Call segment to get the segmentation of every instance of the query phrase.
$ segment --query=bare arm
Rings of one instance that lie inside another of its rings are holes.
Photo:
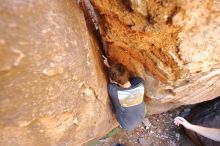
[[[215,141],[220,141],[220,129],[214,128],[209,128],[201,126],[191,124],[183,118],[181,117],[177,117],[174,119],[174,123],[179,126],[179,125],[183,125],[185,128],[193,131],[203,136],[211,139]]]

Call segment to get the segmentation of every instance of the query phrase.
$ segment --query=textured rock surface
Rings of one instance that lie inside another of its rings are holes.
[[[220,39],[218,34],[220,33],[220,2],[216,0],[195,1],[193,2],[189,0],[185,1],[181,0],[176,1],[168,0],[169,1],[155,0],[149,1],[131,0],[130,2],[122,0],[92,0],[94,6],[102,17],[102,24],[106,28],[101,33],[108,45],[108,55],[112,60],[125,64],[132,72],[145,78],[146,84],[146,93],[149,110],[150,113],[155,113],[165,111],[171,108],[186,104],[192,104],[211,99],[219,95],[220,79]]]
[[[110,103],[106,90],[106,80],[99,57],[100,53],[97,49],[98,45],[94,37],[89,37],[93,34],[87,33],[84,17],[75,0],[56,0],[52,2],[48,0],[29,1],[16,0],[6,1],[0,0],[0,110],[0,145],[10,146],[19,145],[65,145],[69,146],[78,145],[105,133],[115,125],[115,120],[110,108]],[[109,57],[114,61],[120,62],[126,65],[132,73],[142,76],[146,82],[146,99],[149,114],[163,112],[184,104],[192,104],[211,99],[220,94],[220,47],[219,37],[220,29],[220,4],[217,0],[193,1],[188,1],[133,0],[129,2],[125,0],[92,0],[93,5],[101,15],[102,19],[100,31],[106,43]]]
[[[3,146],[31,146],[58,145],[73,146],[77,145],[107,132],[116,123],[113,115],[110,109],[110,105],[106,90],[106,80],[102,70],[101,62],[97,59],[99,54],[96,49],[96,43],[92,41],[88,34],[83,14],[75,1],[69,0],[54,0],[53,2],[49,0],[41,0],[37,1],[33,0],[23,1],[12,0],[8,1],[1,0],[0,3],[0,99],[0,145]]]

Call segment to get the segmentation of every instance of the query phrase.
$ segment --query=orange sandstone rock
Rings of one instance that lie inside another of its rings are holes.
[[[220,94],[219,87],[220,51],[220,39],[218,34],[220,33],[220,3],[216,0],[197,1],[191,2],[190,0],[184,1],[181,0],[177,1],[167,0],[169,1],[156,0],[148,1],[130,0],[130,2],[122,0],[92,0],[93,5],[101,16],[102,21],[101,25],[106,29],[100,32],[108,46],[108,55],[113,61],[125,64],[133,74],[141,76],[146,80],[146,99],[150,113],[155,113],[162,112],[175,107],[186,104],[193,104],[214,98]]]
[[[83,4],[86,21],[76,1],[65,0],[61,1],[57,0],[52,2],[48,0],[34,1],[17,1],[0,2],[0,10],[0,86],[0,145],[25,145],[80,145],[104,134],[116,125],[114,115],[111,110],[111,106],[106,87],[106,79],[100,58],[101,48],[100,44],[104,45],[103,50],[113,62],[119,62],[125,64],[134,75],[139,75],[145,79],[146,99],[148,114],[161,113],[181,105],[192,104],[212,99],[220,95],[220,40],[219,36],[220,30],[220,3],[216,0],[194,1],[187,0],[171,1],[154,0],[150,1],[145,0],[141,1],[137,0],[126,1],[122,0],[91,0],[93,6],[98,13],[100,19],[92,29],[91,23],[95,23],[89,17]],[[95,38],[100,35],[101,41]],[[99,27],[100,34],[95,31]],[[88,31],[86,27],[87,22]]]
[[[96,43],[90,36],[87,30],[83,14],[76,1],[66,0],[56,0],[52,1],[48,0],[34,1],[36,0],[22,1],[0,1],[0,8],[0,82],[0,146],[14,146],[18,145],[27,146],[48,146],[63,145],[74,146],[79,145],[106,133],[117,124],[111,109],[111,105],[107,93],[106,84],[106,80]]]

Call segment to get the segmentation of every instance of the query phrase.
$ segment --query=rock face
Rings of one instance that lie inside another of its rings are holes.
[[[94,35],[96,31],[89,26],[94,20],[85,20],[81,10],[75,0],[56,0],[52,2],[48,0],[41,0],[37,1],[31,0],[24,1],[20,0],[11,0],[9,1],[0,1],[0,95],[0,145],[9,146],[20,145],[24,146],[37,145],[44,146],[53,145],[60,145],[73,146],[82,144],[96,137],[103,135],[117,124],[111,110],[111,106],[106,89],[106,78],[100,57],[99,42]],[[125,64],[134,75],[138,75],[144,78],[146,82],[146,100],[149,114],[163,112],[181,105],[196,103],[214,98],[220,94],[220,26],[220,3],[216,0],[193,1],[188,0],[168,1],[157,0],[147,1],[133,0],[129,1],[123,0],[92,0],[93,6],[99,14],[100,21],[96,22],[95,29],[99,28],[104,49],[112,61]],[[86,19],[92,11],[85,13]]]
[[[100,25],[106,29],[100,31],[101,35],[103,36],[108,48],[108,55],[111,60],[125,64],[134,75],[142,76],[146,82],[146,100],[148,104],[148,110],[150,114],[155,113],[162,112],[175,107],[186,104],[192,104],[207,100],[214,98],[220,94],[220,90],[218,90],[220,86],[220,39],[218,34],[220,33],[220,4],[218,0],[192,1],[189,0],[185,1],[182,0],[174,1],[153,0],[149,1],[132,0],[128,1],[120,0],[92,0],[93,5],[101,16]]]
[[[113,127],[116,122],[110,107],[110,103],[106,89],[106,80],[102,65],[99,59],[99,54],[97,47],[97,43],[89,36],[83,14],[76,1],[68,0],[54,0],[53,2],[49,0],[41,0],[37,1],[33,0],[23,1],[12,0],[10,1],[0,1],[0,94],[0,146],[31,146],[29,145],[38,146],[54,146],[58,145],[73,146],[78,145],[105,133]]]

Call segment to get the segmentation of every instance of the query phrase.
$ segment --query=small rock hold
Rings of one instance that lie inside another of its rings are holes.
[[[45,69],[44,68],[43,73],[48,76],[52,76],[56,74],[57,73],[53,70],[49,69]]]
[[[44,29],[46,30],[42,30],[42,33],[46,33],[50,31],[49,29]]]
[[[77,124],[78,122],[78,118],[75,118],[73,121],[74,124]]]
[[[13,48],[12,50],[16,55],[17,53],[17,58],[15,60],[13,64],[14,66],[18,66],[20,63],[22,59],[23,57],[24,59],[24,55],[25,56],[23,52],[19,50]]]
[[[59,67],[61,68],[51,69],[47,68],[43,70],[43,73],[48,76],[53,76],[58,74],[62,74],[64,72],[63,68]]]
[[[19,127],[24,127],[28,126],[31,122],[32,121],[19,121],[18,123]]]
[[[51,62],[50,65],[50,67],[55,67],[55,63]]]
[[[92,96],[93,95],[93,91],[91,89],[87,88],[83,91],[84,94],[88,96]]]
[[[77,76],[73,76],[72,78],[75,82],[77,80]]]

